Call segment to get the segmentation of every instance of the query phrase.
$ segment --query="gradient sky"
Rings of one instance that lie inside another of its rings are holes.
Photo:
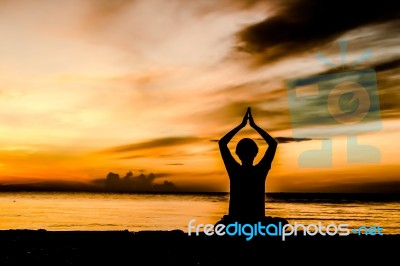
[[[360,6],[343,1],[319,1],[315,0],[277,1],[202,0],[196,1],[172,0],[69,0],[2,0],[0,4],[0,137],[0,183],[22,183],[48,180],[89,182],[94,179],[103,178],[111,171],[123,175],[130,170],[135,174],[154,172],[158,177],[155,182],[171,181],[183,189],[192,190],[227,191],[229,182],[218,150],[217,140],[239,123],[248,105],[252,107],[255,121],[274,137],[282,137],[267,182],[267,191],[358,192],[400,192],[399,134],[400,20],[398,1],[377,1],[375,5]],[[359,134],[359,143],[373,145],[379,149],[382,157],[380,163],[347,163],[346,135],[333,136],[333,164],[331,168],[299,168],[297,158],[303,151],[320,147],[322,142],[311,132],[308,140],[296,140],[291,126],[286,83],[287,79],[319,75],[333,71],[330,67],[315,58],[320,51],[338,66],[342,65],[338,40],[347,40],[346,67],[352,64],[369,48],[373,55],[357,66],[356,70],[373,68],[377,74],[382,130]],[[240,137],[260,138],[248,126],[231,144],[232,150]],[[258,140],[261,156],[267,147]]]

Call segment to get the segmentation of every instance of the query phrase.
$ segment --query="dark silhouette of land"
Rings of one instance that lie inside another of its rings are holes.
[[[125,193],[163,193],[161,192],[170,193],[179,192],[179,189],[173,182],[166,180],[161,183],[155,182],[157,175],[153,173],[146,175],[142,173],[136,176],[130,171],[125,176],[121,178],[119,174],[111,172],[104,178],[92,180],[91,182],[52,181],[40,181],[27,183],[13,184],[0,184],[0,192],[21,192],[25,191],[30,192],[102,192]]]
[[[260,221],[265,221],[265,182],[277,149],[278,142],[255,123],[250,108],[248,108],[241,123],[219,140],[219,144],[220,152],[230,180],[229,214],[224,216],[220,223],[228,224],[237,221],[243,223],[252,223]],[[248,122],[252,128],[258,132],[268,145],[267,150],[258,164],[254,165],[254,160],[258,152],[258,148],[254,140],[247,138],[241,139],[236,146],[236,153],[242,163],[237,162],[228,148],[228,144],[237,133],[246,126]],[[284,222],[287,223],[284,219],[280,219]]]

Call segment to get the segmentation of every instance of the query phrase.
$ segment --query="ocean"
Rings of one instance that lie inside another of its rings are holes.
[[[187,232],[188,221],[196,218],[196,224],[215,224],[223,215],[227,214],[229,197],[228,193],[194,194],[136,194],[41,192],[1,192],[0,197],[0,230],[15,229],[45,229],[51,231],[68,230],[127,230],[131,231],[154,230],[173,230],[178,229]],[[320,223],[325,226],[329,224],[348,224],[350,229],[362,226],[380,226],[385,234],[400,234],[400,200],[398,196],[390,198],[351,195],[301,194],[278,194],[266,196],[266,216],[281,217],[288,219],[289,223],[316,224]]]

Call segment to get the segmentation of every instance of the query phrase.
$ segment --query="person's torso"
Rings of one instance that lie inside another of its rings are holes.
[[[230,177],[230,194],[229,213],[230,215],[245,219],[250,219],[260,217],[264,217],[265,213],[265,182],[268,171],[263,170],[256,166],[245,167],[243,166],[239,166]]]

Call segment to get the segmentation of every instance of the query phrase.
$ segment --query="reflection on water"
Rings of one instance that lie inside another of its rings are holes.
[[[187,224],[189,220],[196,219],[198,223],[215,223],[227,212],[229,195],[225,194],[109,194],[84,193],[0,193],[0,229],[31,229],[64,230],[123,230],[127,229],[131,231],[148,230],[169,230],[180,229],[187,232]],[[322,225],[345,223],[349,224],[349,228],[363,226],[380,226],[384,228],[383,234],[400,234],[400,202],[393,200],[388,201],[338,200],[321,200],[315,199],[311,200],[277,199],[267,197],[266,204],[266,215],[283,217],[288,219],[290,223],[317,224],[321,221]]]

